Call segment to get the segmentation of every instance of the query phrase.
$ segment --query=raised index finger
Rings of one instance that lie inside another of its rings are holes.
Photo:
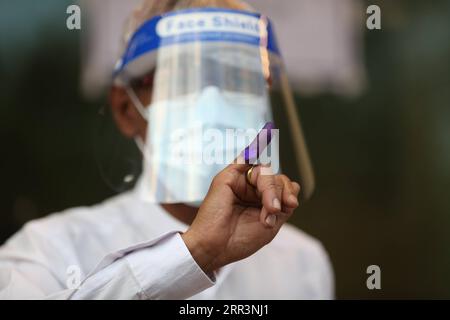
[[[272,130],[274,130],[275,126],[273,122],[267,122],[257,135],[253,141],[242,151],[232,164],[230,164],[230,168],[237,170],[242,173],[246,172],[251,166],[256,164],[258,159],[264,150],[265,150],[272,140],[273,134]]]

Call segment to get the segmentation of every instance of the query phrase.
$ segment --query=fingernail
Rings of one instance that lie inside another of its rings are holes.
[[[279,200],[277,199],[279,198],[275,198],[274,200],[273,198],[273,207],[279,210],[281,210],[281,204]]]
[[[293,196],[295,195],[290,195],[288,198],[288,200],[289,202],[298,206],[299,204],[297,197]]]
[[[268,216],[265,221],[270,227],[274,227],[276,223],[277,218],[276,215],[275,215],[272,214]]]

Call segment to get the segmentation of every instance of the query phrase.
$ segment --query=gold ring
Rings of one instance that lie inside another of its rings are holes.
[[[253,166],[249,168],[246,173],[246,180],[248,184],[254,187],[256,186],[251,182],[251,181],[253,170],[255,167]]]

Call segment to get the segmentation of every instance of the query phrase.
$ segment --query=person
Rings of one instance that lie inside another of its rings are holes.
[[[264,166],[249,164],[239,153],[237,158],[214,172],[214,178],[197,191],[196,184],[184,183],[186,177],[181,174],[170,176],[176,167],[157,177],[172,193],[157,187],[149,187],[147,179],[165,172],[159,161],[146,166],[158,170],[144,171],[136,188],[95,206],[70,209],[41,219],[29,222],[0,248],[0,299],[332,299],[334,294],[332,267],[326,252],[320,242],[291,225],[285,223],[299,205],[300,185],[282,174],[263,174]],[[128,48],[115,73],[116,80],[110,90],[111,111],[119,129],[124,136],[138,139],[143,144],[154,142],[152,153],[165,146],[165,131],[158,132],[158,121],[163,121],[162,111],[172,122],[179,114],[188,124],[187,107],[175,109],[173,97],[162,94],[168,83],[183,83],[190,80],[178,73],[185,69],[178,66],[168,78],[166,68],[187,55],[180,43],[173,50],[168,42],[161,46],[157,69],[147,70],[140,61],[139,73],[126,85],[125,68],[132,69],[126,60],[145,42],[138,34],[153,26],[167,14],[181,9],[200,8],[195,17],[213,12],[228,19],[234,10],[253,11],[248,5],[238,0],[145,0],[139,10],[135,11],[125,32],[125,44]],[[239,54],[245,64],[229,66],[240,59],[228,59],[225,68],[236,79],[249,79],[258,69],[248,69],[251,64],[244,54],[255,45],[240,43],[229,52],[234,55]],[[202,96],[207,90],[206,108],[219,104],[217,94],[225,90],[215,90],[209,81],[206,88],[202,86]],[[146,192],[153,195],[153,201],[146,201],[141,197],[143,185],[147,185]],[[210,40],[201,51],[204,56],[216,45]],[[202,192],[207,195],[200,199],[185,196]],[[207,122],[214,115],[201,108],[201,115],[208,114]],[[219,64],[207,64],[205,59],[200,63],[211,68]],[[228,123],[235,124],[237,116],[233,115]],[[192,52],[198,52],[199,43],[195,43]],[[234,101],[242,102],[244,95],[239,95]],[[243,18],[256,18],[254,14],[246,14]],[[236,41],[244,42],[249,39],[241,36]],[[220,32],[208,34],[212,37],[221,36]],[[243,72],[234,72],[240,68],[248,68]],[[216,51],[208,58],[217,58]],[[171,27],[172,22],[166,22],[167,28]],[[157,102],[164,101],[162,109]],[[220,121],[225,113],[219,113]],[[140,38],[141,43],[132,43]],[[194,200],[201,200],[197,206]]]

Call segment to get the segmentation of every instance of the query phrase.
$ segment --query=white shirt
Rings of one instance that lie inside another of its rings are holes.
[[[0,299],[218,299],[332,299],[334,294],[334,287],[332,269],[327,255],[320,243],[316,240],[290,225],[283,226],[276,238],[251,257],[224,267],[213,275],[206,275],[191,256],[179,233],[187,230],[188,226],[175,219],[160,206],[143,202],[132,190],[93,207],[71,209],[28,223],[0,248]]]

